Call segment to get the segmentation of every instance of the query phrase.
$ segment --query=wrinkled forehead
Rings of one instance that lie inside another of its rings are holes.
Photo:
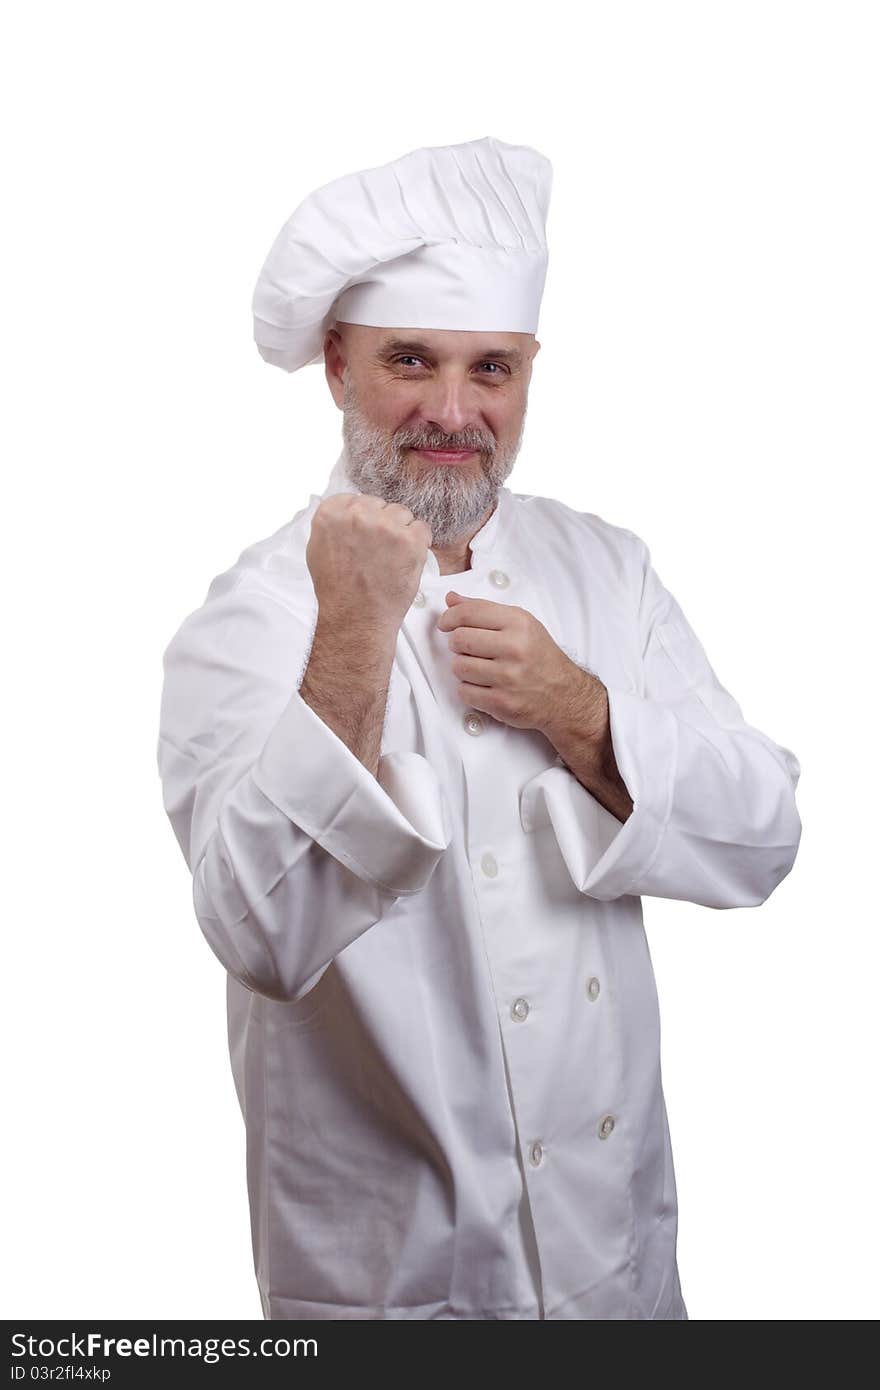
[[[490,356],[513,362],[527,360],[534,352],[536,341],[533,333],[412,328],[404,326],[392,328],[351,323],[338,318],[334,324],[347,348],[359,353],[368,353],[375,356],[385,356],[409,352],[441,361],[454,359]]]

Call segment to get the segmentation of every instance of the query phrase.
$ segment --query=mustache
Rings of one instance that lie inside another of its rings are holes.
[[[438,434],[431,434],[418,437],[395,437],[395,445],[401,449],[410,448],[430,450],[474,450],[494,455],[495,449],[495,441],[486,441],[484,437],[477,437],[473,435],[451,436],[442,436]]]

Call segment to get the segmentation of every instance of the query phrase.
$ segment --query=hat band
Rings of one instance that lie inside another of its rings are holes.
[[[540,305],[547,272],[548,254],[546,249],[483,247],[448,241],[426,245],[390,261],[373,266],[363,278],[348,286],[335,301],[334,318],[367,326],[531,333],[537,332]]]

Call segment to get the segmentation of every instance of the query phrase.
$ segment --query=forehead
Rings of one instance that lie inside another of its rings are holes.
[[[508,357],[516,361],[529,354],[535,342],[534,335],[528,333],[458,330],[431,330],[403,326],[392,328],[353,324],[340,320],[336,323],[347,345],[356,351],[383,356],[409,352],[444,360],[482,356]]]

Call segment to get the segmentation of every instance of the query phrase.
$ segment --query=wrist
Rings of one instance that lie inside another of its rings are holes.
[[[367,616],[350,611],[319,606],[312,642],[312,651],[318,649],[329,656],[335,656],[359,669],[389,665],[393,661],[399,629],[386,619]]]
[[[566,763],[592,761],[599,765],[605,762],[609,719],[607,691],[601,680],[572,663],[564,681],[555,696],[548,701],[546,716],[542,722],[541,731]]]

